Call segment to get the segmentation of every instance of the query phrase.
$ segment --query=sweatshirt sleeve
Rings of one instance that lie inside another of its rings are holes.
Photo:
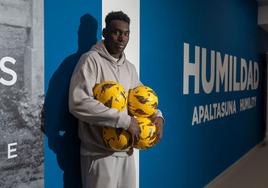
[[[128,129],[131,119],[131,117],[126,113],[121,112],[116,109],[106,107],[106,106],[97,100],[94,99],[92,90],[96,83],[97,66],[96,66],[94,58],[88,54],[84,54],[80,59],[73,73],[70,84],[69,93],[69,111],[77,118],[81,121],[86,122],[90,125],[100,126],[104,126],[117,128],[121,128]]]
[[[131,90],[132,89],[133,89],[138,86],[143,85],[141,81],[140,80],[135,67],[136,66],[132,65],[133,66],[132,71],[132,77],[133,75],[132,80]],[[155,115],[157,117],[161,117],[164,121],[164,118],[161,111],[158,109],[157,108]]]

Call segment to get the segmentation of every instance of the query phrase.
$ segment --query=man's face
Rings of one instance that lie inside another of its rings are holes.
[[[103,35],[105,39],[105,45],[110,54],[114,57],[119,58],[127,45],[127,44],[129,40],[129,24],[126,22],[119,20],[113,20],[103,33]]]

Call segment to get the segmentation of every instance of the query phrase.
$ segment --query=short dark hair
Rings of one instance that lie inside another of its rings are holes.
[[[115,20],[119,20],[127,22],[129,25],[130,23],[130,17],[129,19],[128,15],[121,11],[113,11],[111,12],[107,15],[105,19],[106,27],[108,27],[110,25],[111,21]]]

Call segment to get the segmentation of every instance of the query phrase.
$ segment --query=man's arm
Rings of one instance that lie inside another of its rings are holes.
[[[106,107],[105,105],[98,101],[94,99],[93,94],[92,88],[96,85],[96,78],[97,72],[98,67],[96,66],[94,58],[87,54],[84,54],[80,59],[73,73],[70,84],[69,93],[69,110],[74,116],[80,120],[94,125],[128,129],[131,121],[131,117],[127,114],[121,112],[116,109]]]

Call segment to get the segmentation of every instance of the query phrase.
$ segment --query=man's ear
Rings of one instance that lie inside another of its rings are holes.
[[[106,40],[107,34],[107,29],[105,27],[102,31],[102,35]]]

